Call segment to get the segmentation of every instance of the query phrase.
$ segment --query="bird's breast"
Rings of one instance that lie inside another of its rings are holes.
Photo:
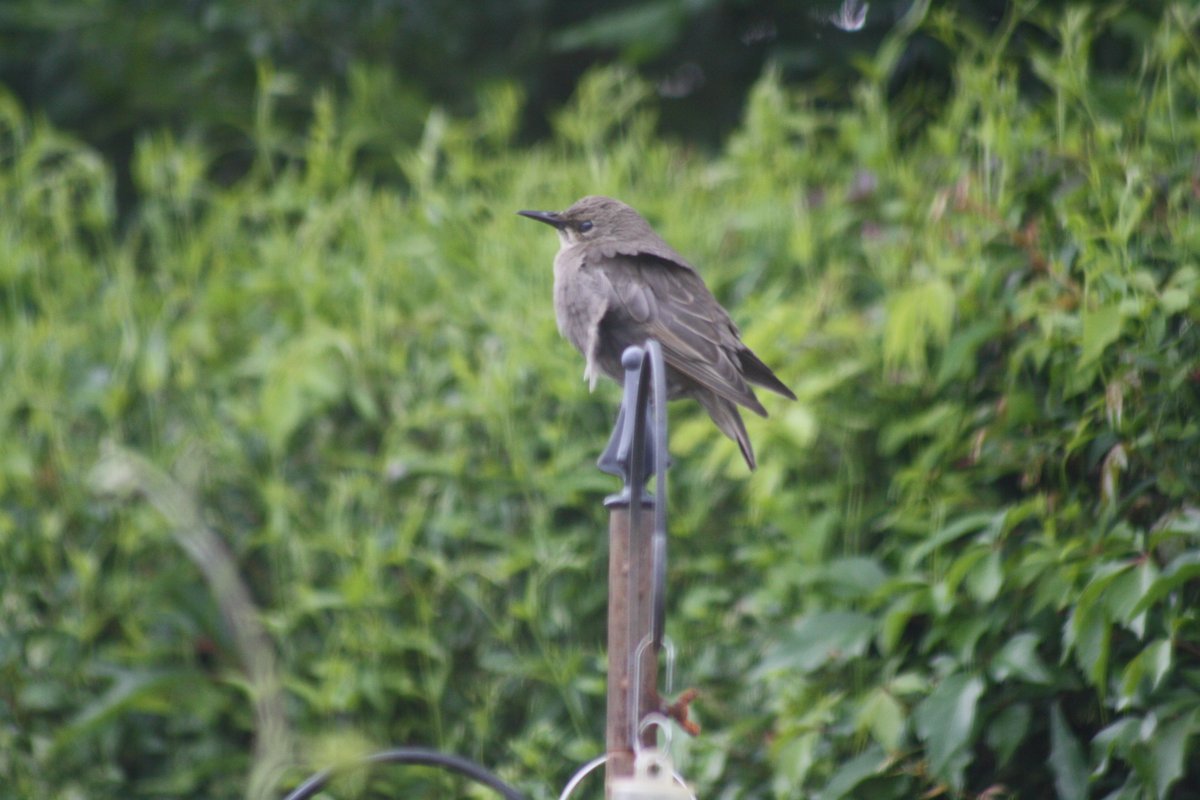
[[[561,334],[585,355],[591,330],[598,324],[606,309],[609,295],[606,279],[598,270],[588,268],[585,255],[580,249],[568,247],[559,251],[554,263],[554,303],[558,328]]]

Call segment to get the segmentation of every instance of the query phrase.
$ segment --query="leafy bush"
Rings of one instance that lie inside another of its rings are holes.
[[[420,120],[434,103],[466,114],[479,90],[499,81],[515,81],[527,97],[523,116],[529,133],[544,136],[546,115],[569,96],[581,75],[593,65],[619,63],[636,68],[660,90],[663,127],[691,140],[712,145],[736,125],[745,93],[768,62],[778,65],[789,79],[823,85],[835,99],[859,57],[874,50],[887,30],[914,4],[909,0],[874,0],[860,30],[844,34],[830,22],[843,0],[748,2],[732,0],[493,0],[483,5],[440,0],[377,0],[349,3],[338,0],[300,0],[288,3],[247,3],[235,0],[171,3],[122,0],[10,0],[0,6],[0,79],[35,110],[103,151],[119,169],[122,206],[127,199],[124,174],[133,139],[150,128],[167,127],[178,135],[202,135],[222,157],[222,172],[238,176],[256,136],[259,102],[269,96],[275,107],[274,125],[290,132],[302,131],[315,86],[346,93],[366,158],[402,139],[411,146]],[[950,57],[930,40],[919,36],[911,41],[895,82],[945,84]],[[942,0],[984,24],[994,25],[1008,4],[1003,0]],[[1142,0],[1138,11],[1149,20],[1161,14],[1164,0]],[[1098,49],[1122,61],[1120,50],[1103,41]],[[1064,0],[1040,0],[1043,8],[1065,6]],[[386,163],[372,159],[371,170],[380,172]],[[1100,58],[1097,65],[1110,70],[1112,58]]]
[[[553,238],[511,213],[604,192],[629,200],[700,267],[756,349],[799,394],[799,402],[769,401],[772,420],[748,420],[762,467],[747,477],[735,448],[694,407],[673,406],[673,553],[668,627],[679,648],[679,683],[700,687],[704,735],[679,746],[682,767],[704,797],[981,795],[1163,797],[1196,780],[1198,621],[1200,286],[1200,70],[1195,11],[1178,5],[1147,31],[1118,11],[1010,18],[997,34],[982,35],[948,14],[931,13],[918,28],[958,54],[953,93],[931,116],[888,94],[904,29],[865,68],[847,111],[829,111],[768,73],[756,85],[737,133],[714,159],[657,137],[648,87],[618,70],[590,74],[542,147],[512,144],[522,100],[511,88],[487,91],[474,118],[429,114],[417,147],[395,146],[406,192],[378,185],[360,160],[357,107],[321,94],[303,141],[276,128],[264,103],[253,170],[230,187],[213,180],[218,156],[199,140],[147,134],[133,157],[139,210],[123,229],[114,218],[112,172],[93,152],[0,100],[0,375],[2,577],[0,779],[17,796],[233,796],[296,783],[309,769],[392,743],[425,743],[478,758],[543,798],[602,747],[605,514],[599,500],[613,485],[592,468],[618,397],[612,387],[587,395],[578,358],[556,335],[549,300]],[[1127,37],[1142,66],[1124,80],[1091,80],[1088,43],[1097,35]],[[371,784],[405,797],[447,791],[452,781],[411,769],[373,775]],[[1011,45],[1015,25],[1038,27],[1040,48]]]

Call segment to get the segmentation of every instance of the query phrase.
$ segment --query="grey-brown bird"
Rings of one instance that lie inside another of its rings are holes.
[[[586,358],[585,378],[593,388],[600,373],[623,383],[621,356],[625,348],[654,339],[660,343],[667,368],[668,395],[672,398],[691,397],[700,402],[720,430],[737,443],[746,462],[753,471],[757,462],[737,406],[741,405],[764,417],[768,414],[748,384],[754,384],[794,400],[796,395],[740,340],[739,330],[702,281],[696,269],[665,242],[636,210],[621,202],[604,196],[587,196],[564,211],[519,211],[522,215],[555,227],[561,244],[554,262],[554,303],[559,330]]]

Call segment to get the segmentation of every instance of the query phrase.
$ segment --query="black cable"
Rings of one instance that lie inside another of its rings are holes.
[[[438,767],[461,774],[495,791],[507,800],[526,800],[525,796],[507,784],[487,769],[465,758],[426,748],[402,747],[375,753],[358,762],[364,764],[407,764]],[[326,785],[332,776],[332,770],[324,770],[313,775],[288,795],[284,800],[307,800]]]

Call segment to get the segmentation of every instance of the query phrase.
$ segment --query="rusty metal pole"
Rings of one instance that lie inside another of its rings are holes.
[[[631,717],[636,707],[644,714],[659,707],[657,688],[658,657],[656,648],[643,648],[641,670],[635,670],[634,659],[640,644],[652,633],[651,590],[651,537],[648,522],[652,517],[645,512],[653,506],[644,500],[642,513],[631,516],[629,502],[616,501],[610,505],[609,543],[608,676],[606,729],[606,796],[610,795],[612,779],[633,774],[633,738],[640,720]],[[655,732],[652,728],[643,735],[643,744],[653,745]],[[638,703],[632,703],[631,693],[637,693]],[[639,684],[634,686],[635,674]]]
[[[640,736],[643,746],[655,745],[655,728],[638,731],[645,716],[662,708],[657,689],[658,653],[662,646],[666,516],[666,378],[661,347],[651,339],[644,347],[630,346],[622,354],[624,396],[614,431],[598,463],[600,470],[623,478],[623,490],[605,500],[609,512],[609,543],[608,680],[606,728],[606,796],[611,797],[613,779],[632,775],[635,744]],[[644,482],[653,473],[658,496],[652,501],[645,495]],[[649,404],[653,396],[653,414]]]

